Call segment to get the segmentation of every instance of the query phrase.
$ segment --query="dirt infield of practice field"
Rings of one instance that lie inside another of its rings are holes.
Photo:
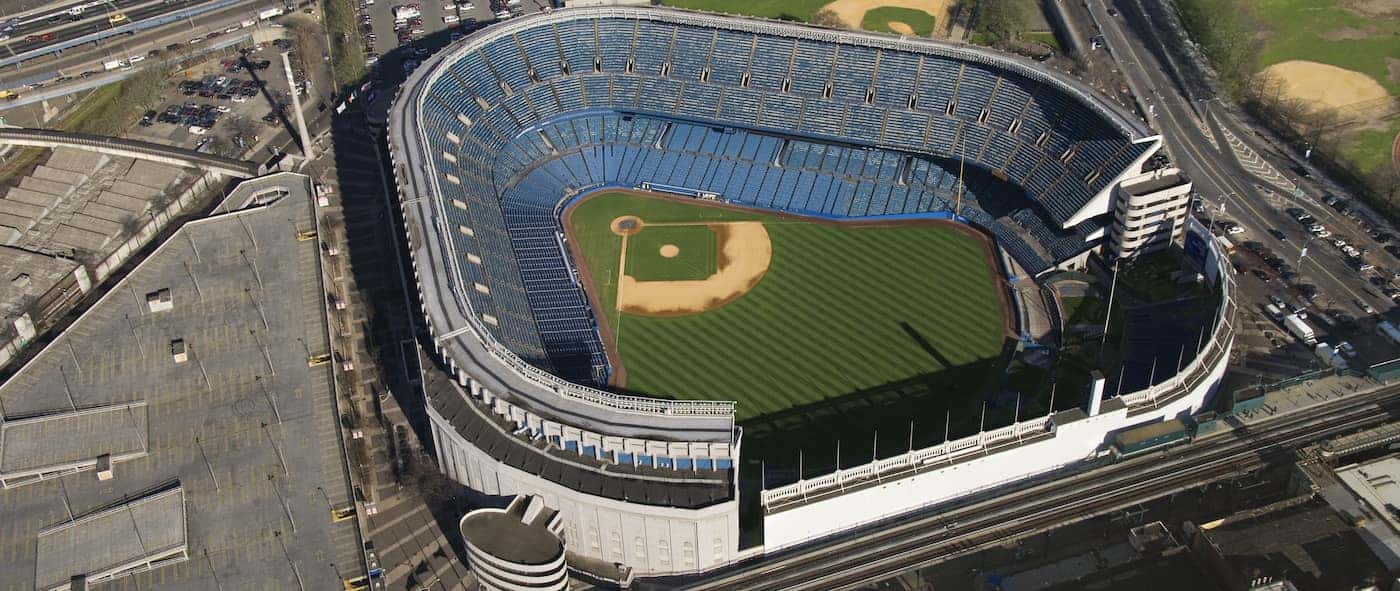
[[[926,12],[934,18],[934,35],[943,35],[950,20],[951,11],[957,0],[836,0],[823,7],[831,10],[852,29],[859,29],[862,25],[866,12],[872,9],[889,6],[916,10]],[[902,23],[890,23],[891,30],[895,30],[893,25]]]
[[[616,304],[618,312],[642,316],[661,317],[687,316],[716,309],[735,300],[757,285],[767,271],[772,257],[771,242],[762,222],[743,221],[702,224],[646,224],[643,219],[644,231],[659,231],[668,227],[705,226],[715,234],[715,272],[707,277],[695,280],[638,280],[628,273],[627,256],[627,240],[637,234],[623,234],[621,250],[624,254],[619,270]],[[673,258],[681,253],[677,247],[667,243],[658,254],[665,258]]]
[[[1299,60],[1292,60],[1275,64],[1265,69],[1264,74],[1278,80],[1284,93],[1288,96],[1322,108],[1342,110],[1375,102],[1375,112],[1388,112],[1387,107],[1379,103],[1387,102],[1390,96],[1387,90],[1376,81],[1362,73],[1323,63]]]

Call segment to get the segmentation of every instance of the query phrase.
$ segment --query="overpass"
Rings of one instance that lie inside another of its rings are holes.
[[[52,130],[10,127],[0,129],[0,144],[47,148],[64,147],[134,158],[185,167],[197,168],[238,178],[253,178],[264,172],[260,164],[143,141]]]

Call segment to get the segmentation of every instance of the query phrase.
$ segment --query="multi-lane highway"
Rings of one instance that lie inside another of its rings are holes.
[[[31,19],[27,22],[22,18],[15,30],[7,33],[9,39],[3,43],[8,55],[19,54],[41,47],[74,39],[131,22],[143,20],[173,11],[203,3],[209,0],[124,0],[109,6],[104,5],[85,9],[80,15],[70,17],[65,13],[56,13],[53,17]],[[118,13],[125,18],[116,22],[111,21]]]
[[[692,590],[850,589],[1021,537],[1053,529],[1234,474],[1257,469],[1270,458],[1324,438],[1372,426],[1393,418],[1393,404],[1400,399],[1400,386],[1389,386],[1367,394],[1350,395],[1307,410],[1278,416],[1251,424],[1248,429],[1199,438],[1192,443],[991,496],[862,530],[834,540],[749,562],[684,586]]]
[[[1247,228],[1246,239],[1262,242],[1298,269],[1302,282],[1316,285],[1322,295],[1319,301],[1325,308],[1338,307],[1355,316],[1361,313],[1355,302],[1363,301],[1376,310],[1389,310],[1394,304],[1368,287],[1361,274],[1353,271],[1337,250],[1315,238],[1282,210],[1293,205],[1307,210],[1334,232],[1374,251],[1368,256],[1380,266],[1395,269],[1397,262],[1373,243],[1351,222],[1317,201],[1317,190],[1296,198],[1291,187],[1281,186],[1287,179],[1274,179],[1275,185],[1246,169],[1228,143],[1229,135],[1244,143],[1254,135],[1236,124],[1231,113],[1214,98],[1195,101],[1172,81],[1170,60],[1159,59],[1160,53],[1149,48],[1165,46],[1148,25],[1137,0],[1122,0],[1117,15],[1110,15],[1106,2],[1088,2],[1088,6],[1112,54],[1130,85],[1152,108],[1151,124],[1164,136],[1173,161],[1191,177],[1196,191],[1213,208],[1224,202],[1224,216]],[[1275,238],[1268,230],[1277,230],[1286,240]],[[1306,257],[1300,256],[1303,245],[1309,245]],[[1290,168],[1281,164],[1276,170]]]

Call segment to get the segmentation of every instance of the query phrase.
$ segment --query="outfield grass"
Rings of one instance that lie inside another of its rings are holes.
[[[714,232],[704,225],[688,226],[658,226],[644,227],[641,232],[628,237],[626,274],[639,281],[668,281],[704,279],[715,273],[717,264],[716,249],[717,238]],[[674,258],[666,258],[659,253],[665,245],[677,246],[679,252]]]
[[[892,227],[856,228],[800,221],[685,202],[606,193],[574,206],[570,221],[575,243],[596,282],[595,291],[605,310],[614,310],[614,286],[604,278],[615,277],[621,239],[609,230],[611,220],[621,215],[637,215],[645,222],[748,219],[763,221],[772,241],[773,260],[764,278],[749,292],[719,309],[691,316],[657,318],[608,313],[631,391],[687,399],[737,400],[740,421],[891,383],[977,366],[979,374],[940,393],[950,397],[975,397],[975,390],[987,377],[984,364],[1000,355],[1005,334],[996,280],[978,239],[941,227]],[[964,406],[945,399],[942,404]]]
[[[930,36],[936,23],[935,17],[924,11],[899,7],[885,6],[868,10],[862,20],[861,28],[865,30],[892,33],[900,33],[889,28],[888,23],[892,21],[905,23],[910,26],[916,36],[925,37]]]
[[[687,9],[806,22],[810,19],[811,15],[827,4],[831,0],[662,0],[664,5]]]

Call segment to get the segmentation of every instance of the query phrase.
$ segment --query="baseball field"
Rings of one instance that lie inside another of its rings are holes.
[[[836,223],[716,205],[691,199],[613,192],[589,196],[565,212],[565,230],[600,321],[613,363],[615,386],[663,398],[737,400],[739,421],[802,407],[869,388],[981,364],[999,355],[1008,332],[1009,305],[993,265],[989,242],[975,231],[953,222]]]

